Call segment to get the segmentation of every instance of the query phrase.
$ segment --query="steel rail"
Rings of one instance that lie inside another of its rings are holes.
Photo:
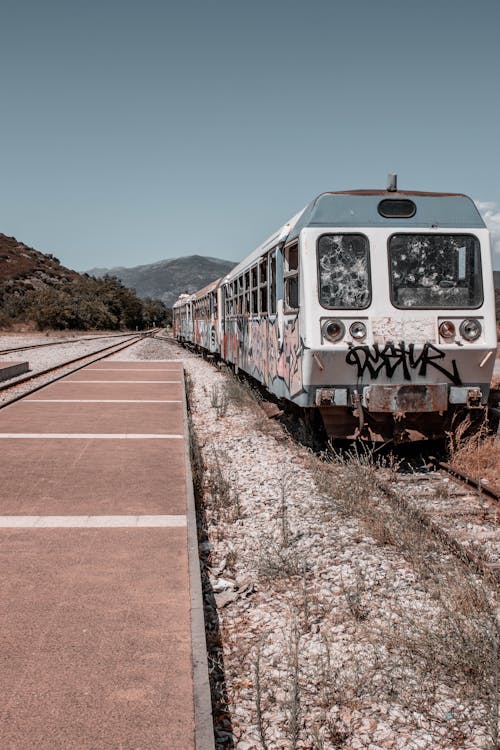
[[[130,332],[126,333],[104,335],[74,338],[72,339],[67,339],[62,341],[48,342],[4,349],[0,350],[0,355],[3,355],[28,350],[52,346],[58,346],[67,345],[84,341],[88,341],[130,336]]]
[[[445,462],[441,462],[436,459],[432,459],[435,466],[457,478],[467,485],[475,487],[480,493],[498,502],[500,501],[500,495],[493,490],[480,480],[476,480],[460,470]]]
[[[490,564],[474,553],[433,520],[427,513],[409,504],[407,500],[390,488],[384,480],[375,479],[375,485],[394,506],[398,507],[436,539],[458,559],[464,564],[469,566],[477,573],[492,582],[494,586],[498,586],[500,579],[500,574],[496,565]]]

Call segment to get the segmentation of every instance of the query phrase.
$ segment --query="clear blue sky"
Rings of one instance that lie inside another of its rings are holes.
[[[495,264],[500,268],[500,0],[376,0],[177,0],[2,0],[0,7],[0,129],[0,231],[56,256],[66,265],[80,270],[98,266],[134,265],[194,253],[238,260],[321,191],[385,186],[387,172],[398,172],[400,188],[463,192],[488,205],[489,222],[497,228],[499,250]]]

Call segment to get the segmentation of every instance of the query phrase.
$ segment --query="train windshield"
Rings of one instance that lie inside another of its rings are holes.
[[[369,269],[369,243],[366,236],[359,234],[323,234],[318,241],[319,299],[321,305],[326,308],[359,309],[365,308],[371,303],[371,287]]]
[[[479,242],[476,237],[469,235],[452,235],[396,234],[389,239],[389,253],[391,284],[391,296],[393,304],[399,308],[475,308],[481,305],[483,297],[481,275]]]

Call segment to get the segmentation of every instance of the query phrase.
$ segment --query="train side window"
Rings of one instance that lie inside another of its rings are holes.
[[[226,286],[225,296],[226,298],[226,315],[231,317],[234,313],[234,299],[233,292],[234,290],[232,282]]]
[[[266,256],[260,261],[259,268],[259,282],[261,286],[267,283],[267,258]]]
[[[267,256],[264,256],[259,265],[259,310],[261,314],[267,314],[268,308],[267,276]]]
[[[275,314],[277,310],[276,291],[276,251],[270,253],[268,257],[269,259],[269,314]]]
[[[298,309],[299,305],[298,282],[298,276],[290,277],[285,280],[286,304],[288,309],[293,310]]]
[[[251,284],[252,288],[256,288],[257,286],[257,266],[253,266],[251,270]]]
[[[285,264],[284,271],[285,293],[284,298],[287,311],[294,311],[298,309],[299,305],[299,270],[298,243],[285,248]]]
[[[285,259],[287,266],[288,272],[297,271],[298,273],[298,244],[297,244],[285,249]]]
[[[244,286],[245,290],[244,301],[244,313],[248,315],[250,312],[250,273],[248,270],[244,275]]]
[[[260,288],[260,310],[261,314],[266,315],[267,315],[267,287],[265,286]]]
[[[251,306],[250,313],[254,315],[258,313],[258,279],[257,266],[254,266],[251,270],[251,278],[250,276],[251,283],[251,294],[250,298]]]
[[[236,291],[237,295],[236,302],[236,313],[240,316],[243,312],[243,276],[240,276],[235,283]]]

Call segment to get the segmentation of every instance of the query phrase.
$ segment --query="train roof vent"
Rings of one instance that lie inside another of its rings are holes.
[[[385,218],[410,218],[414,216],[416,212],[416,205],[412,200],[406,199],[394,199],[385,199],[379,202],[378,207],[378,213]]]

